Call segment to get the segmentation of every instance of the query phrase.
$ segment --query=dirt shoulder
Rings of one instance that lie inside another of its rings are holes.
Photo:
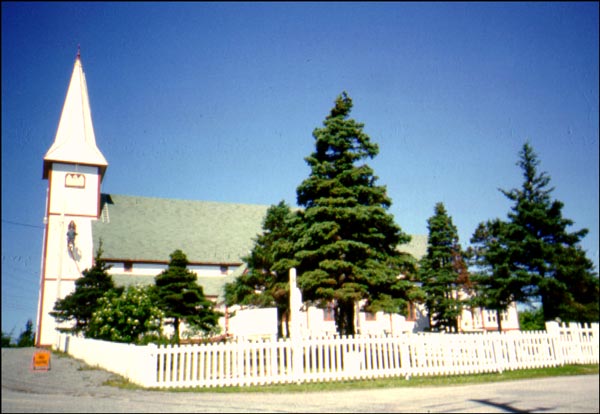
[[[106,380],[119,378],[117,376],[104,370],[92,368],[82,362],[67,356],[63,356],[56,353],[51,353],[50,370],[46,371],[32,369],[32,360],[34,353],[39,349],[33,348],[2,348],[2,388],[22,392],[45,394],[71,394],[76,395],[88,393],[92,390],[99,391],[113,391],[114,387],[103,385]]]

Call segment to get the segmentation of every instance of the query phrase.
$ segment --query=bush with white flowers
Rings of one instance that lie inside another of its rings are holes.
[[[153,298],[150,286],[128,286],[120,296],[113,291],[107,292],[98,302],[99,307],[92,315],[86,334],[87,337],[118,342],[133,343],[139,343],[143,341],[144,336],[160,336],[161,322],[165,313],[156,306],[156,302]]]

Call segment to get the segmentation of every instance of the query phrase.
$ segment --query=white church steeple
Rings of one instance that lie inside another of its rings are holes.
[[[100,213],[101,183],[108,164],[97,146],[92,121],[86,81],[81,62],[80,54],[78,52],[54,141],[44,158],[43,165],[43,178],[48,180],[47,206],[45,223],[46,227],[44,239],[36,336],[36,346],[51,346],[57,338],[57,324],[50,314],[57,299],[62,299],[74,290],[76,280],[82,276],[82,270],[92,268],[94,254],[93,249],[92,222],[98,219]]]
[[[108,164],[105,158],[96,145],[86,81],[81,61],[80,53],[78,52],[75,62],[69,86],[63,108],[54,142],[44,157],[44,163],[43,178],[47,178],[51,163],[56,162],[98,166],[102,177]]]

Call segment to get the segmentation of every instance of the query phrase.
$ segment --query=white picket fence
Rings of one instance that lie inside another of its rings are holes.
[[[389,377],[405,377],[428,375],[451,375],[488,372],[563,365],[599,363],[599,338],[598,323],[582,327],[578,324],[560,325],[555,322],[548,322],[545,331],[525,332],[499,332],[460,334],[407,334],[395,336],[364,336],[247,342],[221,343],[203,345],[159,346],[154,345],[138,346],[61,335],[56,348],[88,363],[119,374],[144,387],[172,388],[177,387],[210,387],[327,381]]]

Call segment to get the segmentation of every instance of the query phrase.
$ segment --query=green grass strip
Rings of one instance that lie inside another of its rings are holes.
[[[567,365],[554,367],[514,370],[501,373],[489,373],[460,375],[411,377],[408,381],[402,377],[395,377],[359,380],[354,380],[323,382],[316,382],[296,384],[283,384],[243,386],[211,387],[165,388],[152,388],[147,390],[154,391],[209,393],[238,393],[242,392],[249,393],[257,392],[262,393],[280,393],[334,391],[365,389],[411,387],[424,387],[451,386],[531,379],[546,377],[599,374],[599,365]],[[116,375],[111,379],[103,384],[126,389],[145,389],[129,382],[123,378]]]

